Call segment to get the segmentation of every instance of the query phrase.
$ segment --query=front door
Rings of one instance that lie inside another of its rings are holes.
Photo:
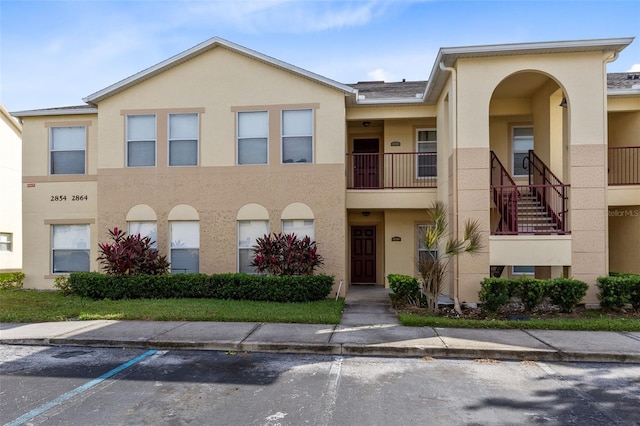
[[[376,188],[380,187],[379,176],[379,165],[380,161],[379,150],[379,140],[376,138],[370,138],[366,139],[355,139],[353,143],[353,148],[354,158],[354,188]]]
[[[351,284],[376,284],[376,226],[353,226],[351,229]]]

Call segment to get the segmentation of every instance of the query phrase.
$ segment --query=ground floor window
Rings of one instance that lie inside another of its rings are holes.
[[[90,227],[87,223],[80,225],[52,225],[52,273],[87,272],[90,270]]]
[[[417,227],[417,242],[418,240],[416,258],[420,264],[428,260],[434,260],[438,258],[438,253],[437,248],[428,247],[425,241],[425,237],[427,230],[432,225],[422,224],[418,224]]]
[[[256,273],[255,268],[251,266],[254,256],[254,247],[256,244],[256,239],[268,234],[269,230],[268,221],[264,220],[247,220],[245,221],[238,221],[238,272],[245,273]]]
[[[315,236],[314,233],[314,220],[282,220],[282,230],[284,234],[289,234],[293,233],[300,239],[301,239],[307,236],[313,241]]]
[[[12,244],[13,239],[12,237],[12,233],[0,233],[0,251],[6,251],[10,252],[13,251]]]
[[[200,237],[199,226],[199,222],[195,221],[172,221],[170,224],[170,260],[171,264],[170,268],[172,273],[199,273],[199,241]]]
[[[535,266],[531,265],[516,265],[512,266],[512,275],[515,276],[520,276],[522,275],[531,276],[535,275]]]
[[[151,240],[151,248],[157,249],[157,223],[154,221],[132,221],[127,223],[128,227],[128,235],[139,235],[143,238],[148,236]]]

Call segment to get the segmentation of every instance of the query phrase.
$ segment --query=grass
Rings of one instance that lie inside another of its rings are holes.
[[[75,296],[65,296],[58,292],[26,290],[0,290],[0,322],[45,322],[75,320],[94,320],[99,319],[122,320],[193,321],[248,322],[338,324],[344,304],[343,300],[327,300],[305,303],[282,303],[200,299],[116,300],[104,300],[96,301]]]
[[[611,318],[594,309],[587,317],[575,318],[531,319],[527,321],[522,321],[490,319],[481,320],[477,319],[459,319],[442,317],[426,316],[408,313],[399,313],[399,321],[406,326],[422,326],[448,328],[473,328],[496,329],[523,329],[601,331],[640,331],[640,319],[634,318]]]

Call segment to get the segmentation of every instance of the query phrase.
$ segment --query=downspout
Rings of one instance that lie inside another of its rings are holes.
[[[450,93],[451,108],[452,113],[450,118],[451,122],[451,139],[453,143],[453,153],[454,157],[453,162],[454,166],[453,181],[453,192],[454,196],[452,201],[453,205],[452,207],[453,217],[452,230],[453,234],[457,239],[458,231],[458,186],[457,182],[458,164],[458,144],[457,131],[458,121],[457,114],[458,110],[457,103],[457,73],[455,68],[445,66],[443,62],[439,62],[439,68],[443,71],[448,71],[451,73],[452,83]],[[458,276],[459,270],[459,256],[455,256],[454,259],[454,308],[460,315],[462,313],[459,301],[459,280]]]

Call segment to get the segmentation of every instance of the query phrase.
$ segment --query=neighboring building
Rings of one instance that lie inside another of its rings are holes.
[[[16,119],[11,116],[4,106],[0,104],[0,149],[2,153],[0,157],[0,180],[2,187],[0,191],[0,272],[20,271],[22,267],[22,216],[21,212],[22,194],[21,184],[22,128]]]
[[[218,38],[214,38],[85,98],[86,106],[17,112],[24,125],[23,191],[26,287],[51,288],[56,274],[77,270],[97,270],[97,244],[107,239],[107,229],[116,226],[157,238],[157,249],[169,255],[174,272],[213,272],[251,271],[248,265],[255,238],[268,232],[293,231],[314,237],[326,262],[323,271],[344,282],[341,293],[351,284],[385,284],[388,273],[416,274],[415,260],[421,250],[417,231],[429,225],[426,212],[436,199],[448,204],[452,232],[460,235],[465,219],[477,219],[482,226],[484,247],[478,256],[467,256],[453,263],[446,293],[462,302],[477,302],[480,281],[492,273],[512,274],[531,273],[539,277],[572,276],[592,285],[586,301],[596,302],[595,279],[611,270],[640,272],[640,93],[638,73],[606,74],[606,66],[633,38],[515,44],[441,49],[427,81],[342,84]]]

